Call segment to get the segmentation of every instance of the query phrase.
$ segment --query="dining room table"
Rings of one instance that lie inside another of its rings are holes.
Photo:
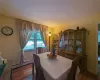
[[[38,55],[40,59],[41,67],[42,67],[44,76],[46,80],[67,80],[68,74],[70,70],[72,64],[72,60],[61,56],[59,55],[58,54],[56,58],[51,58],[47,57],[47,54],[50,54],[50,52],[46,52],[44,53],[38,54]]]

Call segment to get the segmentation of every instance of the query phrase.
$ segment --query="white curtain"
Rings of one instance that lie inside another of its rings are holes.
[[[47,52],[48,51],[47,46],[47,33],[48,27],[46,26],[34,23],[33,26],[35,34],[35,38],[34,36],[35,42],[35,47],[37,54],[39,52],[37,46],[37,42],[36,38],[37,36],[36,35],[39,30],[43,41],[45,45],[45,48],[41,48],[42,53],[43,52]]]
[[[42,48],[42,52],[47,52],[48,51],[47,44],[47,33],[48,27],[46,26],[41,25],[41,26],[40,30],[43,41],[45,45],[45,48]]]
[[[17,19],[16,20],[16,26],[19,32],[19,40],[21,49],[20,54],[20,64],[23,64],[24,60],[24,54],[23,56],[24,52],[23,50],[25,46],[29,40],[32,34],[33,31],[34,33],[34,53],[37,53],[37,44],[36,35],[38,31],[40,31],[42,36],[43,41],[46,47],[45,50],[43,47],[42,52],[46,52],[47,50],[47,46],[46,33],[48,27],[46,26],[41,25],[36,23],[33,23],[28,21]]]
[[[21,65],[24,61],[24,60],[23,57],[24,59],[23,54],[24,53],[23,49],[27,43],[31,36],[33,28],[32,30],[32,23],[30,22],[18,19],[16,19],[16,27],[18,28],[19,34],[19,40],[21,49],[20,54],[20,63]]]

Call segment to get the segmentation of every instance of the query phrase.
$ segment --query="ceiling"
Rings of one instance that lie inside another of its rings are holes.
[[[50,27],[56,27],[65,26],[69,24],[71,24],[76,21],[78,21],[87,17],[88,16],[94,15],[99,13],[100,11],[100,0],[0,0],[0,14],[1,14],[14,17],[17,18],[23,19],[38,23],[46,25]]]

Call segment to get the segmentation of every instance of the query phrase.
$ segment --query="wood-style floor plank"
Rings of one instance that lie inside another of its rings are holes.
[[[32,65],[31,64],[12,70],[12,80],[33,80],[28,78],[28,77],[32,77],[31,73],[32,74]],[[82,74],[79,74],[79,76],[78,76],[78,80],[100,80],[100,78],[99,79],[96,79],[96,77],[92,75],[89,72],[86,72]],[[27,78],[28,78],[28,79]]]
[[[12,70],[12,80],[24,80],[24,79],[27,75],[32,74],[32,65],[30,64],[31,65],[27,65],[16,69]]]

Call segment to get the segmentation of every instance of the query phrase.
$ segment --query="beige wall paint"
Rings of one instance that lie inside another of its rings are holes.
[[[19,54],[18,54],[20,50],[19,44],[18,40],[19,42],[18,37],[18,33],[15,26],[15,19],[8,17],[0,15],[0,29],[1,31],[1,28],[5,26],[9,26],[9,27],[13,28],[14,33],[10,36],[6,36],[4,35],[0,32],[0,52],[2,52],[2,56],[7,59],[13,60],[15,64],[16,62],[17,64],[18,59],[17,61],[18,57]]]
[[[88,70],[91,72],[96,74],[97,72],[97,47],[96,49],[97,45],[97,23],[99,23],[100,21],[100,16],[96,15],[96,16],[89,18],[86,19],[81,21],[82,22],[78,21],[80,22],[75,22],[74,24],[64,27],[58,27],[54,29],[53,28],[49,28],[48,31],[49,32],[56,33],[56,34],[62,30],[69,29],[69,28],[76,29],[77,26],[84,27],[88,30],[90,34],[88,35],[87,36],[87,44],[86,49],[87,47],[86,52],[87,56]],[[2,52],[2,56],[5,58],[14,60],[15,64],[18,60],[18,59],[20,48],[19,42],[17,28],[16,30],[15,23],[15,19],[13,18],[0,15],[0,29],[4,26],[9,26],[13,28],[14,32],[14,34],[10,36],[4,36],[0,31],[0,52]],[[30,55],[30,57],[28,56],[29,57],[25,59],[27,59],[31,57]],[[50,44],[48,43],[47,43],[48,45]]]
[[[80,28],[84,27],[85,28],[89,31],[89,36],[87,33],[86,40],[86,49],[87,59],[87,63],[88,71],[93,72],[91,73],[97,74],[98,73],[97,64],[98,66],[97,56],[98,58],[97,45],[98,47],[97,38],[97,34],[98,28],[97,27],[99,26],[97,26],[100,21],[100,16],[94,16],[96,17],[87,18],[87,19],[80,22],[80,20],[78,23],[74,24],[64,27],[59,27],[58,29],[58,27],[54,29],[54,33],[56,33],[56,34],[60,32],[62,30],[63,31],[67,29],[76,29],[77,26],[81,27]]]
[[[52,28],[48,28],[48,34],[47,32],[48,35],[49,32],[51,32],[50,43],[50,49],[51,51],[52,43],[52,36],[54,32],[54,29]],[[49,50],[49,36],[47,35],[47,44]]]
[[[13,28],[14,32],[13,35],[9,36],[6,36],[4,35],[0,32],[0,52],[2,52],[2,56],[5,58],[12,60],[13,60],[14,64],[18,63],[19,62],[19,58],[20,52],[19,54],[20,50],[20,47],[18,33],[15,23],[15,18],[8,17],[6,16],[0,15],[0,31],[2,27],[4,26],[8,26],[12,28]],[[32,53],[34,52],[30,51],[28,51],[24,53],[25,55],[24,59],[25,57],[25,60],[32,60]],[[48,32],[52,32],[53,34],[53,28],[48,28]],[[48,47],[49,46],[49,42],[47,42]],[[47,39],[48,41],[48,37],[47,35]],[[52,43],[52,38],[51,41]]]

